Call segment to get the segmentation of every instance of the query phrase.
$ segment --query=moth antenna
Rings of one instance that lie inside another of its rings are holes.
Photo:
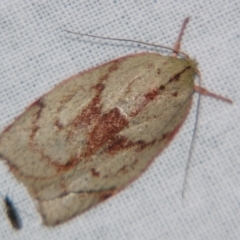
[[[181,41],[184,34],[184,32],[188,23],[190,19],[190,17],[188,17],[184,19],[183,23],[181,28],[177,39],[175,43],[173,48],[173,52],[172,56],[175,57],[177,56],[180,51],[181,45]]]
[[[182,188],[182,198],[186,197],[185,196],[185,192],[187,184],[187,180],[189,175],[189,172],[192,161],[192,156],[194,148],[195,139],[196,139],[197,128],[199,120],[199,112],[201,100],[201,94],[199,94],[199,96],[197,104],[197,109],[196,113],[195,122],[194,126],[193,133],[190,145],[189,153],[185,170],[185,173]]]
[[[195,140],[197,131],[197,128],[199,120],[199,116],[200,110],[199,112],[201,100],[201,95],[206,95],[226,102],[232,105],[233,101],[227,98],[221,96],[209,91],[201,86],[202,80],[200,72],[197,68],[196,71],[196,73],[199,79],[199,86],[195,85],[194,88],[195,92],[199,92],[199,96],[197,104],[197,109],[194,127],[194,131],[193,133],[191,142],[190,147],[189,154],[186,166],[184,178],[182,188],[182,198],[184,198],[187,184],[187,179],[188,177],[191,164],[192,155],[194,147]]]
[[[63,31],[77,35],[84,36],[86,36],[96,38],[110,40],[117,41],[121,41],[137,43],[149,46],[158,47],[165,49],[170,50],[177,53],[176,55],[179,54],[183,55],[184,57],[189,58],[189,56],[185,53],[184,52],[175,50],[175,48],[170,47],[162,45],[155,44],[149,43],[142,41],[129,39],[121,38],[106,37],[102,36],[95,35],[89,34],[78,32],[76,32],[68,30],[63,30]]]

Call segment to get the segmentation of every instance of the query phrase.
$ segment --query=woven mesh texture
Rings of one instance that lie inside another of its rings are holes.
[[[0,225],[0,239],[98,239],[111,240],[134,239],[138,240],[155,239],[184,239],[212,239],[240,239],[240,137],[239,111],[240,89],[240,35],[239,31],[240,13],[240,2],[219,0],[151,1],[140,0],[136,1],[91,1],[1,0],[0,5],[0,129],[2,130],[12,122],[26,107],[60,82],[74,74],[127,54],[152,50],[167,54],[165,51],[132,43],[115,42],[72,35],[62,31],[65,29],[104,36],[136,39],[149,42],[173,46],[184,18],[191,15],[191,20],[185,32],[181,49],[198,61],[203,81],[203,86],[210,90],[230,98],[234,101],[233,106],[206,96],[202,98],[199,123],[185,198],[181,197],[182,185],[195,119],[196,109],[194,104],[185,124],[168,148],[162,153],[142,176],[119,194],[102,204],[64,224],[54,228],[44,227],[32,201],[23,185],[17,182],[2,160],[0,164],[0,192],[2,196],[8,194],[15,204],[23,220],[23,229],[18,232],[14,231],[7,220],[3,203],[1,204]]]

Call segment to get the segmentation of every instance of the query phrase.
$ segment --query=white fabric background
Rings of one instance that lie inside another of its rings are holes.
[[[0,129],[2,130],[31,103],[62,80],[76,73],[127,54],[155,49],[129,43],[115,42],[71,35],[61,31],[66,29],[106,36],[128,38],[172,46],[177,36],[183,19],[188,16],[192,16],[183,39],[182,50],[198,61],[203,80],[203,85],[210,90],[230,98],[234,101],[234,106],[208,97],[202,97],[200,120],[185,200],[181,198],[182,183],[193,129],[196,109],[194,105],[185,124],[169,146],[140,178],[115,197],[66,223],[54,228],[44,227],[31,199],[24,187],[15,180],[2,160],[0,164],[0,192],[3,197],[8,193],[18,209],[23,221],[23,229],[17,232],[12,229],[6,217],[3,202],[0,211],[0,239],[136,239],[240,239],[240,143],[239,139],[240,127],[239,95],[240,85],[240,34],[239,30],[240,14],[240,2],[219,0],[153,1],[140,0],[136,1],[46,1],[0,0]]]

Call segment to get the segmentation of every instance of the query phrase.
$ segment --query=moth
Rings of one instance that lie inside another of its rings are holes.
[[[32,198],[37,201],[39,211],[45,225],[52,226],[66,221],[83,212],[117,193],[140,175],[170,142],[181,126],[189,111],[192,101],[192,96],[195,91],[229,101],[231,101],[211,93],[199,86],[194,86],[194,77],[198,72],[196,62],[185,55],[181,59],[178,55],[180,48],[180,40],[188,20],[186,18],[175,46],[173,56],[163,56],[157,53],[150,52],[130,55],[122,57],[71,77],[61,83],[32,104],[9,126],[0,135],[0,157],[9,165],[10,169],[17,179],[25,185]]]

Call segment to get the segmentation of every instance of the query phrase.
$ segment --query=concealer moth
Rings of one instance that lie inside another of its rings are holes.
[[[184,22],[173,50],[173,56],[166,56],[149,52],[130,55],[119,58],[71,77],[67,79],[33,103],[9,126],[0,135],[0,158],[6,161],[17,180],[24,184],[32,198],[38,203],[37,207],[45,225],[52,226],[62,223],[78,215],[115,194],[124,188],[146,170],[150,164],[170,142],[181,126],[188,114],[192,101],[194,91],[230,102],[231,100],[212,93],[201,87],[194,85],[194,78],[198,71],[196,62],[180,51],[180,42],[185,27],[189,19],[187,17]],[[179,57],[180,52],[184,57]]]

